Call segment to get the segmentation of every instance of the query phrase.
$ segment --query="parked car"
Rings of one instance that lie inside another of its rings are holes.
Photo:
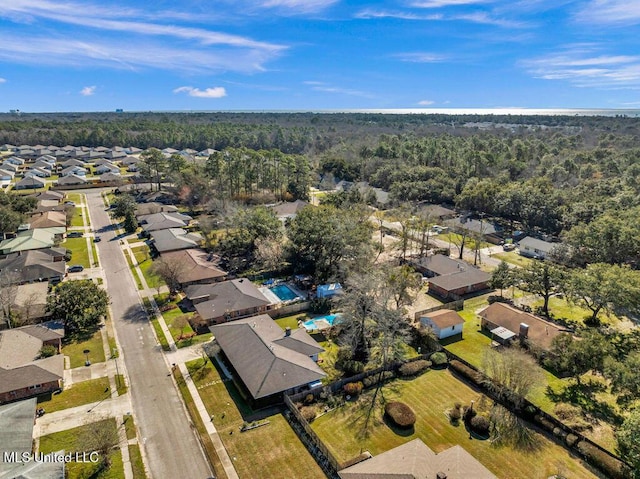
[[[65,201],[64,204],[70,206],[75,206],[75,202],[71,201]]]
[[[81,265],[74,265],[69,267],[68,272],[74,273],[77,272],[82,272],[84,269],[85,268]]]
[[[95,236],[93,241],[96,243],[101,241],[101,237],[99,236]]]
[[[503,250],[506,251],[511,251],[515,250],[516,246],[514,243],[505,243],[503,246]]]
[[[67,238],[76,238],[83,237],[83,233],[81,232],[76,231],[72,231],[67,234]]]

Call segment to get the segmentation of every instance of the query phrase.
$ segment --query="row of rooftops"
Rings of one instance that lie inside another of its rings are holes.
[[[145,150],[135,147],[126,147],[116,146],[112,148],[101,146],[97,147],[77,146],[68,145],[63,147],[38,145],[22,145],[18,146],[7,144],[0,146],[0,151],[9,152],[19,157],[22,156],[32,158],[39,156],[48,155],[59,157],[76,157],[76,156],[89,158],[94,157],[119,158],[124,156],[142,153]],[[187,149],[179,150],[171,148],[165,148],[160,151],[167,156],[174,154],[207,157],[217,151],[210,148],[199,151],[192,149]]]

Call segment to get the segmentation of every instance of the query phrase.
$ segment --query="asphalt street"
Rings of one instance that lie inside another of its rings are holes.
[[[85,190],[93,228],[103,239],[97,245],[106,279],[105,283],[112,302],[114,324],[130,381],[130,389],[135,417],[140,434],[142,446],[145,450],[151,477],[155,479],[176,478],[204,479],[212,475],[180,397],[169,374],[170,369],[152,331],[152,327],[146,316],[134,281],[127,263],[123,255],[100,194],[102,189]]]

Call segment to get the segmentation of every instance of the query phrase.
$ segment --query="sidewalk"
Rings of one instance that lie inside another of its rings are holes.
[[[214,425],[184,362],[191,359],[190,357],[202,347],[197,346],[184,353],[178,349],[161,313],[158,308],[153,297],[149,297],[155,315],[158,319],[158,321],[170,347],[170,352],[164,353],[170,364],[176,364],[184,378],[186,384],[192,397],[197,410],[211,439],[217,454],[227,475],[228,479],[239,479],[239,477],[225,447]],[[193,359],[201,357],[200,353]]]

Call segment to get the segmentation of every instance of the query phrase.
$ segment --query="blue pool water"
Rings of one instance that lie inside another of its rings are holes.
[[[339,321],[339,314],[332,314],[328,315],[314,318],[303,323],[304,327],[309,331],[310,330],[323,329],[319,328],[317,322],[324,323],[328,323],[332,327],[337,318]]]
[[[281,284],[270,288],[271,291],[282,301],[289,301],[298,298],[298,295],[290,288],[285,284]]]

